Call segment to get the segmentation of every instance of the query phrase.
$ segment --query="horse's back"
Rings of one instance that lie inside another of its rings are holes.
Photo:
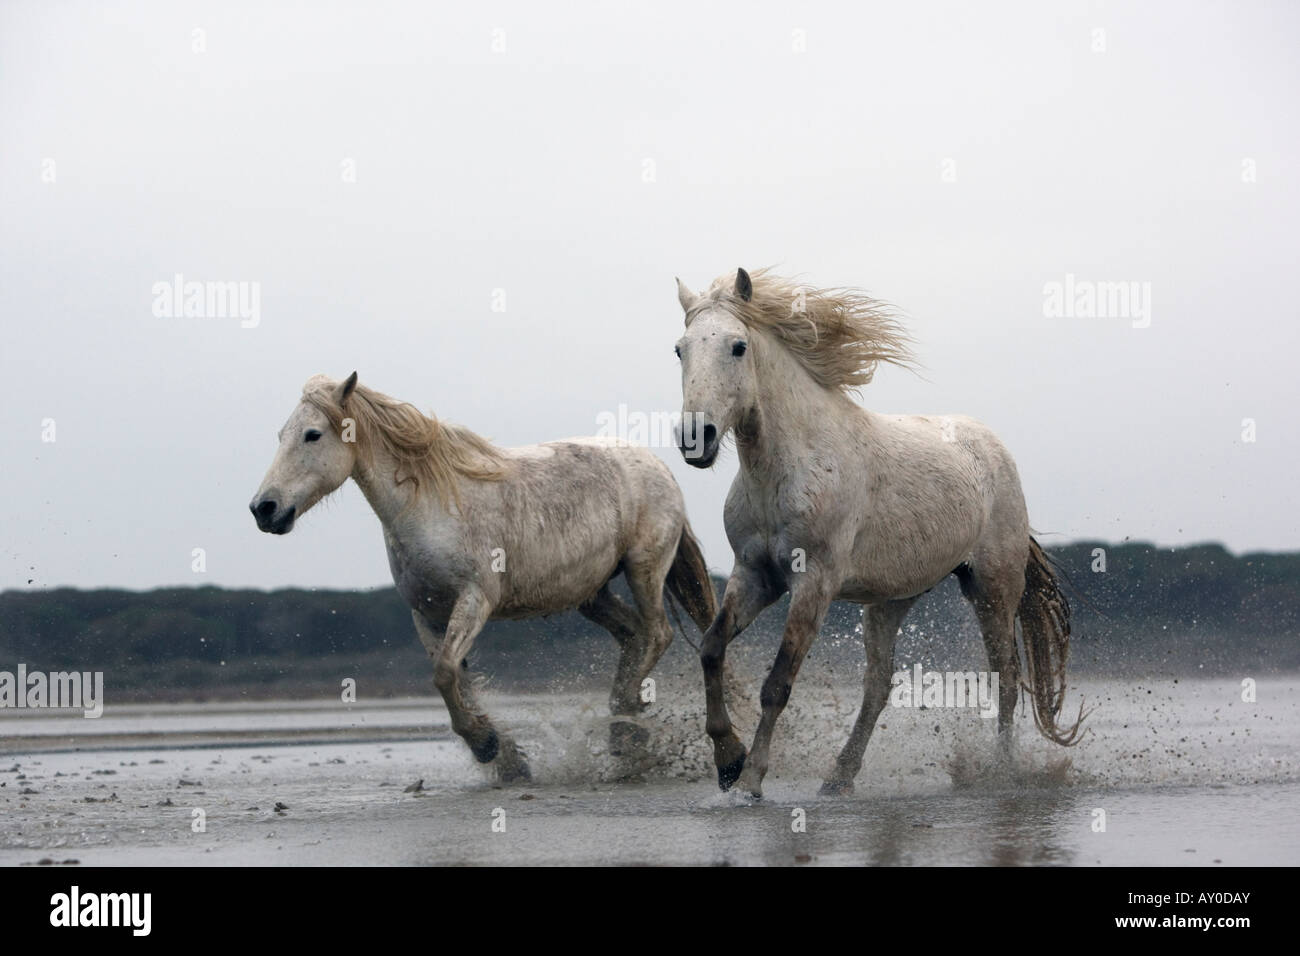
[[[983,422],[966,415],[876,415],[881,447],[887,449],[896,467],[910,471],[926,469],[935,475],[960,483],[992,505],[1000,495],[1021,496],[1019,475],[1010,452],[995,432]]]
[[[516,556],[496,583],[500,585],[498,610],[501,616],[530,616],[571,607],[589,597],[614,574],[629,552],[641,549],[660,550],[675,544],[685,519],[681,493],[666,466],[649,449],[615,439],[575,437],[506,451],[515,466],[505,480],[491,488],[499,513],[486,518],[507,541],[506,552]]]
[[[1027,541],[1027,516],[1018,473],[1010,452],[990,427],[966,415],[874,415],[873,420],[867,519],[859,528],[854,550],[869,582],[877,577],[890,583],[880,590],[902,595],[927,589],[959,565],[992,547],[1003,550],[1012,542]],[[881,541],[895,542],[881,554]]]
[[[617,474],[628,492],[639,502],[684,513],[684,505],[680,489],[666,464],[646,446],[615,437],[605,436],[578,436],[509,450],[509,454],[524,460],[544,461],[557,455],[562,458],[567,450],[581,458],[594,463],[599,462],[602,470],[610,469],[610,474]],[[562,467],[560,460],[553,463]]]

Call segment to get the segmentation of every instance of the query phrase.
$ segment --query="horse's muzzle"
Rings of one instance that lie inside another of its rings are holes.
[[[699,468],[706,468],[712,465],[717,456],[719,444],[717,428],[711,424],[701,425],[693,420],[684,421],[678,432],[678,447],[687,463]]]
[[[264,532],[275,534],[286,534],[292,529],[296,514],[296,506],[292,506],[287,509],[281,510],[278,503],[272,499],[264,499],[250,503],[250,508],[259,529]]]

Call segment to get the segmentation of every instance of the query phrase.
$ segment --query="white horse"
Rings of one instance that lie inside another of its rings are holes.
[[[681,492],[665,464],[644,448],[605,439],[575,439],[501,450],[466,429],[438,421],[415,408],[357,384],[356,372],[341,383],[320,374],[307,381],[300,401],[279,433],[279,450],[250,507],[261,531],[285,535],[301,515],[352,477],[380,519],[395,587],[411,607],[415,628],[434,665],[434,681],[448,708],[452,725],[481,763],[492,762],[501,781],[530,779],[527,763],[514,741],[495,728],[476,703],[464,659],[487,620],[545,615],[573,608],[610,631],[622,648],[610,701],[614,716],[633,714],[641,710],[640,685],[670,643],[673,634],[664,609],[664,586],[703,631],[716,614],[715,594],[703,558],[687,522]],[[622,571],[636,607],[621,600],[607,585]]]
[[[901,622],[917,598],[952,573],[977,613],[991,667],[999,673],[999,740],[1006,753],[1020,680],[1015,621],[1021,621],[1027,678],[1036,724],[1046,737],[1065,746],[1076,741],[1082,716],[1069,728],[1056,723],[1064,697],[1070,611],[1043,552],[1032,538],[1016,466],[1007,450],[987,427],[967,417],[885,416],[863,409],[847,393],[869,382],[879,361],[909,366],[908,338],[885,305],[853,290],[810,290],[762,270],[751,278],[743,269],[716,280],[702,296],[677,283],[687,330],[677,344],[683,383],[683,455],[696,467],[712,466],[724,437],[734,432],[741,467],[726,501],[724,521],[736,561],[720,609],[701,646],[707,705],[707,730],[713,741],[719,784],[725,791],[735,783],[760,797],[774,724],[788,700],[797,673],[833,599],[861,602],[868,665],[860,714],[822,792],[851,793],[868,740],[891,687],[894,644]],[[761,719],[748,754],[733,729],[723,698],[722,671],[726,645],[787,590],[792,595],[780,650],[761,691]]]

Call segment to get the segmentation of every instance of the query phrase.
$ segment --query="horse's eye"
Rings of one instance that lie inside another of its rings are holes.
[[[739,357],[744,355],[747,349],[747,344],[743,341],[739,341],[734,344],[732,348],[732,356]]]
[[[318,430],[314,429],[310,429],[305,433],[304,438],[305,442],[314,442],[318,440],[322,437],[322,433]]]

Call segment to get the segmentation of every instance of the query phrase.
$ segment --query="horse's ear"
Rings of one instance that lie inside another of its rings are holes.
[[[742,301],[749,302],[753,293],[752,280],[744,268],[738,268],[736,277],[735,288],[735,293]]]
[[[679,277],[676,281],[679,302],[684,312],[689,313],[698,300],[698,296],[682,283]]]
[[[357,372],[353,371],[349,377],[343,382],[339,388],[338,397],[337,401],[340,406],[343,406],[352,393],[357,383],[358,377]]]

